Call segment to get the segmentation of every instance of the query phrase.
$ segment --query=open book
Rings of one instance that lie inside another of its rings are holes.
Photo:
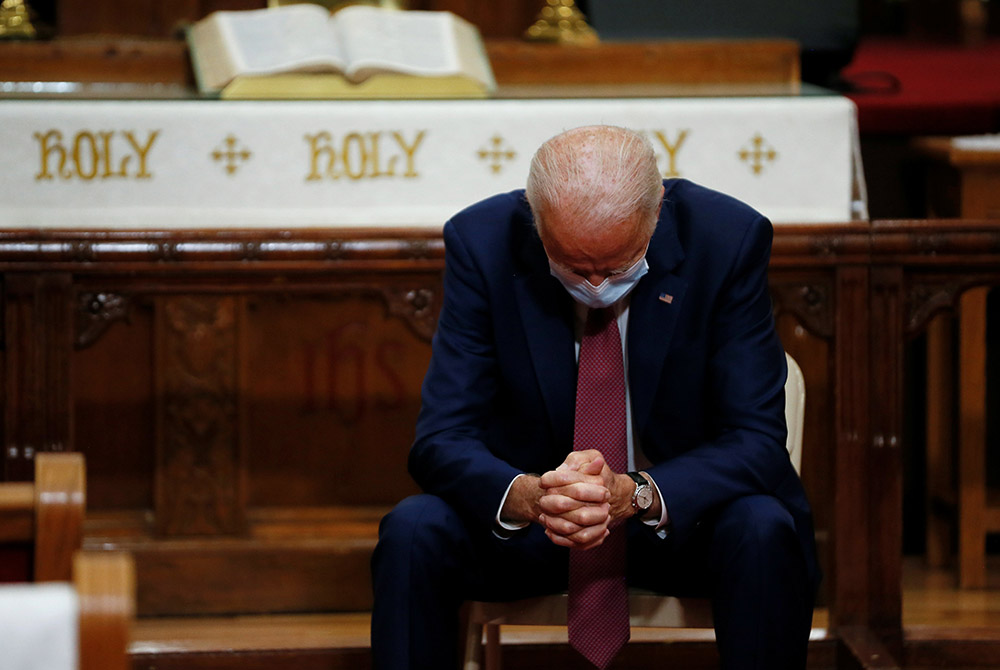
[[[486,97],[495,90],[495,81],[477,28],[450,12],[404,11],[367,6],[348,6],[334,13],[317,4],[294,4],[270,9],[215,12],[193,25],[187,34],[199,90],[226,98],[371,98]]]

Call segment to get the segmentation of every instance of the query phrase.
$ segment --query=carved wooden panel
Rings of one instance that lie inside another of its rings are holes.
[[[153,333],[154,314],[151,301],[129,300],[128,319],[98,318],[99,330],[80,329],[81,322],[92,323],[93,310],[103,302],[83,299],[87,295],[117,295],[85,290],[77,299],[77,348],[73,357],[73,414],[75,447],[87,457],[88,508],[91,512],[137,510],[153,510],[153,489],[156,452]],[[88,346],[79,348],[81,334],[100,332],[100,336],[87,338]],[[97,312],[110,315],[102,308]]]
[[[834,483],[830,476],[834,446],[833,409],[832,342],[819,337],[803,325],[796,313],[789,310],[778,312],[776,323],[784,349],[795,359],[803,371],[806,394],[802,460],[800,475],[812,508],[818,543],[819,560],[824,573],[829,574],[831,562],[830,531],[833,520],[833,507]],[[819,603],[828,603],[828,582],[820,585]]]
[[[72,449],[72,425],[69,407],[70,381],[70,276],[64,273],[8,273],[4,282],[4,333],[6,338],[4,380],[4,475],[7,480],[31,479],[34,471],[33,458],[37,451],[63,451]]]
[[[865,453],[868,463],[865,485],[867,501],[860,509],[865,509],[868,550],[872,556],[880,556],[881,560],[869,561],[867,579],[868,619],[875,630],[890,632],[886,635],[895,651],[901,644],[902,609],[901,592],[902,562],[902,504],[903,338],[904,318],[902,307],[903,270],[900,266],[873,267],[870,272],[867,338],[868,358],[871,371],[868,389],[870,404],[865,408],[871,437]]]
[[[115,322],[121,320],[128,320],[130,304],[128,296],[110,292],[100,292],[86,291],[78,294],[76,308],[76,329],[74,344],[77,349],[86,348],[92,344]]]
[[[156,302],[157,460],[155,499],[157,531],[164,535],[211,535],[243,532],[245,525],[243,468],[238,410],[239,323],[241,319],[242,301],[234,297],[184,295],[159,298]]]
[[[904,306],[905,312],[904,331],[906,335],[912,336],[921,332],[926,328],[930,319],[940,312],[954,313],[957,309],[960,298],[963,292],[978,285],[985,285],[997,282],[997,277],[988,275],[963,274],[942,276],[926,275],[908,284],[904,295]]]
[[[828,340],[834,336],[833,289],[829,278],[807,277],[786,277],[773,274],[770,287],[775,313],[788,313],[795,316],[801,324],[817,337]]]
[[[133,522],[152,508],[162,533],[206,536],[191,545],[214,547],[211,576],[231,568],[230,539],[213,537],[242,532],[243,518],[283,535],[302,518],[319,519],[309,528],[360,527],[353,514],[362,509],[367,534],[382,506],[413,490],[403,470],[437,307],[444,248],[437,233],[382,229],[362,231],[0,231],[5,347],[1,355],[4,447],[77,445],[88,457],[90,489],[98,510],[130,513],[133,525],[116,535],[91,528],[90,536],[158,555],[167,591],[174,559]],[[901,505],[902,340],[937,306],[949,304],[963,285],[1000,282],[1000,227],[995,221],[914,222],[778,227],[772,256],[771,281],[783,342],[807,374],[807,449],[802,470],[821,532],[827,529],[827,580],[832,628],[875,626],[887,640],[899,632]],[[316,535],[308,535],[281,551],[312,575]],[[240,554],[266,561],[251,535],[240,540]],[[363,567],[367,545],[358,542],[350,564]],[[320,558],[326,561],[339,550],[330,544]],[[18,478],[7,457],[6,478]],[[203,552],[192,549],[186,558],[195,561]]]
[[[251,507],[342,505],[390,505],[417,489],[406,472],[406,460],[419,407],[420,385],[430,357],[430,343],[406,320],[392,314],[383,295],[366,291],[329,296],[303,296],[261,295],[248,298],[245,327],[246,444]]]

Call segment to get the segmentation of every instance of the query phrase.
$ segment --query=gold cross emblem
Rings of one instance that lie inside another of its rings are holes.
[[[479,149],[478,154],[479,160],[487,160],[491,161],[490,167],[494,174],[500,173],[503,167],[502,161],[507,160],[512,160],[516,157],[516,153],[511,149],[503,149],[504,139],[498,135],[494,135],[491,139],[491,149]]]
[[[766,162],[770,162],[776,160],[778,154],[764,139],[758,132],[750,141],[750,148],[744,147],[738,153],[740,160],[744,162],[749,162],[750,167],[755,175],[761,174]]]
[[[211,154],[212,159],[217,162],[224,161],[226,173],[233,176],[239,167],[240,162],[249,160],[252,155],[248,149],[236,149],[238,141],[236,137],[231,134],[224,139],[225,149],[215,149]]]

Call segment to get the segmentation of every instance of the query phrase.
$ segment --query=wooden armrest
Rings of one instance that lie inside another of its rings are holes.
[[[73,581],[78,594],[80,606],[79,643],[80,657],[80,670],[129,670],[128,648],[131,624],[135,611],[135,575],[133,559],[129,554],[113,552],[76,552],[73,563]]]
[[[69,581],[71,577],[73,556],[82,546],[83,524],[86,500],[85,489],[85,467],[83,455],[78,453],[38,453],[36,457],[34,492],[34,528],[35,550],[34,581]]]
[[[33,483],[11,482],[0,483],[0,542],[27,542],[33,540],[34,534],[34,506],[35,488]]]
[[[78,453],[38,453],[35,458],[35,482],[0,482],[0,542],[31,542],[34,546],[34,581],[70,581],[73,554],[82,546],[82,530],[85,508],[85,467],[83,455]]]

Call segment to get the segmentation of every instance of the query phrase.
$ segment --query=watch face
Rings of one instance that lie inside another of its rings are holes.
[[[639,508],[643,510],[649,509],[653,501],[653,496],[651,488],[648,486],[640,487],[636,495],[636,503]]]

